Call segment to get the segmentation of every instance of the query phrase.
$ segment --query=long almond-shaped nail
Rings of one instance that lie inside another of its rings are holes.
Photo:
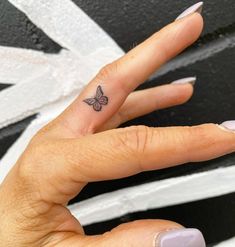
[[[191,228],[187,229],[183,229],[167,231],[163,233],[160,234],[156,241],[156,247],[184,247],[206,247],[206,244],[204,238],[202,234],[199,230],[195,229],[189,229]]]
[[[196,82],[197,78],[195,77],[189,77],[181,79],[180,79],[172,82],[171,84],[177,84],[175,85],[186,84],[190,84],[194,86]]]
[[[228,130],[233,131],[235,131],[235,120],[230,120],[232,121],[227,121],[222,123],[221,126],[222,127],[223,127]]]
[[[185,17],[189,15],[197,12],[201,14],[202,13],[203,5],[205,3],[201,2],[199,2],[195,4],[187,9],[176,18],[176,20],[178,20]]]

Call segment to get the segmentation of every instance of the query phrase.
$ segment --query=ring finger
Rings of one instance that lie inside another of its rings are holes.
[[[193,86],[196,80],[195,76],[174,81],[173,83],[148,89],[138,91],[134,92],[129,95],[124,103],[120,108],[117,113],[113,115],[111,119],[106,122],[99,131],[103,131],[115,128],[126,122],[136,118],[154,111],[174,106],[182,104],[189,100],[192,95],[193,91]]]

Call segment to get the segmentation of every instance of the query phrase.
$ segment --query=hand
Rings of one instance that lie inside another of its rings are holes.
[[[186,81],[131,93],[137,86],[149,77],[155,70],[194,42],[199,37],[204,23],[200,14],[194,13],[169,25],[132,50],[128,54],[103,68],[73,103],[57,118],[42,129],[32,140],[27,148],[0,187],[0,246],[44,246],[73,247],[77,246],[116,247],[131,246],[140,247],[153,245],[165,247],[170,246],[168,241],[176,241],[175,246],[183,246],[183,241],[191,246],[204,246],[204,241],[200,232],[194,229],[185,229],[177,223],[161,220],[144,220],[122,225],[108,233],[98,236],[86,236],[79,222],[74,218],[66,207],[67,203],[80,192],[85,185],[90,182],[126,177],[143,171],[159,169],[186,163],[207,160],[235,151],[235,136],[233,132],[215,124],[208,124],[192,127],[150,128],[143,126],[115,129],[123,122],[158,109],[184,103],[191,97],[193,90],[192,84]]]

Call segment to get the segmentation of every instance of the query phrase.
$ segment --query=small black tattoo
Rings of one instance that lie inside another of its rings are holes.
[[[93,98],[89,98],[84,100],[82,100],[86,103],[91,106],[93,106],[93,109],[96,111],[101,111],[102,109],[102,105],[107,105],[108,103],[108,97],[104,96],[103,90],[102,89],[100,85],[97,88],[95,97]]]

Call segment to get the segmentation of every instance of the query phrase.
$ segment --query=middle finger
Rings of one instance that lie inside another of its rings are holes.
[[[53,122],[57,124],[58,135],[63,135],[64,128],[76,137],[90,133],[94,133],[101,128],[103,124],[115,114],[131,92],[150,76],[152,73],[167,61],[179,53],[194,42],[199,36],[202,30],[203,22],[201,14],[195,13],[185,18],[174,22],[155,34],[121,58],[103,68],[73,103]]]

